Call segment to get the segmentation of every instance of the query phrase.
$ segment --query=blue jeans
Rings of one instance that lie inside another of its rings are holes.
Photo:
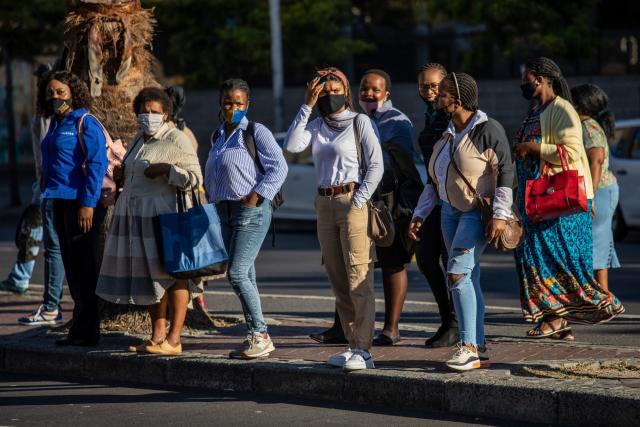
[[[249,332],[267,333],[267,326],[263,317],[259,293],[256,280],[255,261],[270,225],[272,212],[269,200],[265,199],[260,206],[253,208],[244,206],[241,201],[224,201],[216,204],[217,211],[221,221],[223,239],[229,256],[228,269],[227,273],[229,281],[240,300]]]
[[[595,194],[595,206],[596,214],[593,220],[592,230],[593,240],[593,269],[597,270],[613,268],[620,268],[620,263],[614,245],[612,226],[612,221],[619,199],[619,185],[615,183],[606,187],[598,189]]]
[[[16,261],[13,266],[6,280],[14,285],[18,288],[24,289],[28,288],[29,282],[32,275],[35,264],[35,259],[30,261]]]
[[[35,259],[25,260],[19,255],[17,260],[13,266],[6,281],[13,284],[18,288],[24,289],[28,288],[29,282],[32,276],[35,265]],[[43,238],[43,226],[39,226],[32,229],[29,237],[32,242],[41,242]],[[31,205],[41,205],[41,193],[38,185],[34,184]],[[24,250],[28,256],[28,258],[35,258],[39,252],[39,243],[32,246],[27,246]]]
[[[54,225],[53,212],[54,199],[42,199],[42,211],[45,270],[43,304],[46,311],[53,311],[57,310],[63,295],[63,283],[65,276],[65,272],[61,252],[59,238]]]
[[[441,215],[442,232],[449,258],[447,267],[448,285],[451,292],[456,314],[458,318],[460,341],[466,344],[470,343],[476,346],[481,346],[485,345],[484,326],[484,316],[485,312],[483,297],[480,285],[480,269],[479,260],[487,244],[483,229],[480,213],[478,209],[468,212],[463,212],[453,207],[447,203],[443,203]],[[455,281],[450,280],[452,275],[463,276]]]

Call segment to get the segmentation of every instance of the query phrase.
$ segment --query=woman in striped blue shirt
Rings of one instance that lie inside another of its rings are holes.
[[[248,110],[250,90],[248,84],[239,78],[224,81],[220,89],[220,112],[224,121],[214,133],[205,171],[205,185],[210,203],[215,203],[221,221],[223,237],[229,256],[228,279],[241,302],[248,330],[247,338],[238,349],[231,352],[229,356],[233,358],[249,359],[268,356],[275,348],[267,332],[267,326],[263,318],[255,271],[255,260],[270,225],[272,212],[271,202],[285,180],[288,168],[281,149],[268,129],[259,123],[249,122],[246,116]],[[246,147],[252,138],[255,145],[255,160]]]

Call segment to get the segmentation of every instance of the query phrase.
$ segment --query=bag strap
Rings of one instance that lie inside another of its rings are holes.
[[[559,155],[563,171],[565,171],[569,170],[567,155],[566,148],[561,144],[556,146],[558,147],[557,148]]]
[[[353,120],[353,127],[355,139],[356,151],[358,162],[360,177],[364,178],[367,170],[363,160],[362,151],[362,147],[359,129],[356,122],[357,118],[362,114],[357,114]]]
[[[85,161],[82,163],[86,164],[87,160],[87,152],[83,137],[83,124],[86,117],[87,116],[91,114],[89,113],[84,113],[80,118],[77,125],[78,141],[82,151],[85,156]]]
[[[176,196],[177,202],[178,212],[184,212],[187,210],[186,207],[186,193],[183,189],[177,188],[176,191]]]
[[[457,173],[462,179],[476,198],[480,199],[480,197],[476,190],[476,188],[472,186],[472,185],[460,170],[456,162],[455,161],[455,153],[453,145],[454,141],[451,141],[450,152],[450,161],[454,168]]]
[[[133,145],[130,150],[129,148],[123,157],[121,163],[123,166],[126,160],[133,151],[136,146],[138,145],[139,141],[144,139],[144,135],[142,135],[137,139],[135,140]]]
[[[568,171],[569,169],[567,156],[566,149],[563,144],[556,144],[556,148],[560,159],[561,165],[563,171]],[[545,161],[540,173],[541,176],[547,176],[551,168],[549,162]]]

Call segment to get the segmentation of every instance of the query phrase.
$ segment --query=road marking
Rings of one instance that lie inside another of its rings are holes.
[[[327,301],[333,301],[336,299],[330,296],[310,295],[280,294],[260,293],[261,298],[308,300]],[[521,312],[521,308],[519,307],[496,306],[492,305],[485,305],[485,309],[497,311],[512,312]],[[221,291],[205,290],[205,294],[211,295],[228,296],[236,297],[236,293],[229,291]],[[429,307],[432,306],[437,306],[437,304],[433,302],[421,301],[416,301],[406,300],[405,304]],[[640,319],[640,315],[628,314],[621,314],[615,318],[634,319]],[[43,289],[44,285],[32,283],[28,287],[33,288]],[[376,303],[384,304],[384,299],[376,298]]]
[[[336,298],[329,296],[307,295],[279,294],[274,294],[260,293],[260,298],[269,298],[290,299],[307,300],[334,301]],[[521,307],[511,307],[501,306],[485,305],[485,308],[491,310],[509,312],[521,312]],[[205,294],[224,296],[236,296],[235,292],[225,291],[219,291],[205,290]],[[421,301],[414,301],[408,300],[404,302],[406,306],[408,304],[422,306],[437,306],[437,304],[433,302]],[[615,318],[640,319],[640,315],[626,314],[621,314]],[[384,299],[376,298],[376,303],[384,304]]]

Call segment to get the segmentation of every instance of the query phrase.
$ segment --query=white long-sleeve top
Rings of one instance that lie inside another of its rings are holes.
[[[375,126],[367,116],[361,114],[354,118],[353,123],[341,131],[335,131],[328,126],[321,117],[308,122],[313,110],[304,103],[290,126],[284,146],[286,150],[292,153],[300,153],[311,144],[318,186],[324,188],[355,182],[360,184],[359,188],[354,195],[352,201],[355,206],[360,208],[369,200],[376,189],[382,177],[384,168],[381,147]],[[364,177],[359,173],[358,157],[355,142],[354,123],[358,128],[362,149],[362,154],[366,170]],[[346,109],[343,113],[338,113],[337,118],[342,114],[353,114]]]

